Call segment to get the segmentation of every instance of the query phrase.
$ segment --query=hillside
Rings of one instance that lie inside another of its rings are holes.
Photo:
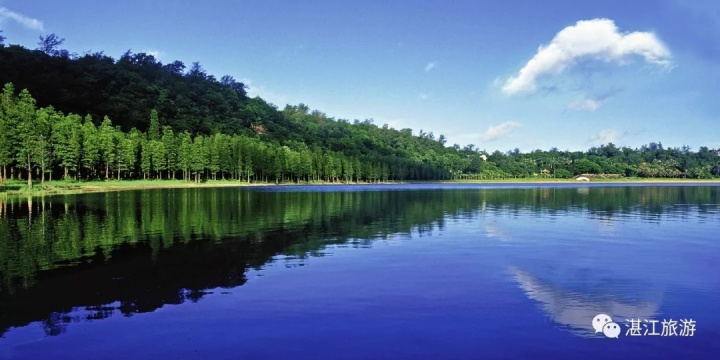
[[[638,149],[621,148],[608,144],[582,152],[538,150],[524,154],[517,150],[488,154],[486,162],[474,145],[448,147],[444,136],[421,132],[414,136],[411,129],[398,130],[364,121],[331,118],[319,111],[311,111],[306,105],[286,106],[281,110],[260,98],[249,98],[242,83],[227,75],[218,78],[204,71],[198,62],[188,68],[181,60],[164,64],[148,54],[127,52],[117,60],[100,52],[78,56],[59,48],[63,41],[53,34],[43,38],[38,49],[30,50],[18,45],[0,45],[0,84],[5,84],[0,121],[0,178],[23,177],[34,172],[35,178],[70,177],[78,179],[109,178],[164,178],[181,176],[185,179],[230,178],[269,181],[374,181],[397,180],[480,179],[512,177],[568,177],[584,173],[597,174],[608,173],[620,176],[708,178],[720,175],[720,160],[715,151],[704,147],[693,153],[689,147],[668,149],[656,142]]]

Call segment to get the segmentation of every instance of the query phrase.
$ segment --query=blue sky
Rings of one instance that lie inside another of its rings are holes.
[[[664,146],[720,147],[720,8],[718,1],[436,1],[227,1],[98,1],[0,0],[0,24],[8,43],[34,47],[40,34],[56,33],[66,39],[64,48],[79,53],[101,50],[115,58],[127,50],[155,53],[161,61],[200,62],[208,72],[219,77],[227,73],[246,82],[252,95],[258,95],[277,105],[304,103],[333,117],[362,120],[371,118],[379,125],[445,134],[450,144],[473,144],[488,151],[518,148],[522,151],[551,148],[582,150],[608,141],[633,147],[659,140]]]

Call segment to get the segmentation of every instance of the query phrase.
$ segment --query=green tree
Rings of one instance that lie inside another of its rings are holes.
[[[159,118],[157,110],[152,109],[150,115],[150,124],[147,135],[148,135],[148,140],[153,141],[160,141],[160,129]]]
[[[121,171],[131,171],[137,159],[137,145],[131,134],[124,134],[120,131],[116,131],[119,147],[117,166],[117,177],[119,181]]]
[[[45,183],[45,174],[49,172],[51,177],[52,173],[52,163],[54,160],[54,155],[52,149],[51,135],[53,126],[63,118],[62,114],[58,114],[52,107],[47,108],[41,108],[36,111],[36,130],[37,138],[35,146],[36,162],[40,170],[41,185],[44,187]]]
[[[64,178],[66,181],[69,177],[69,171],[76,173],[79,165],[82,146],[81,130],[82,128],[82,120],[80,116],[74,114],[70,114],[61,118],[61,119],[53,124],[51,141],[54,147],[54,152],[56,157],[64,171]]]
[[[205,150],[208,155],[208,168],[212,175],[213,180],[215,180],[220,169],[220,155],[223,138],[222,134],[216,134],[207,138],[207,141],[205,142],[206,150]]]
[[[152,167],[152,148],[149,142],[144,135],[139,139],[140,163],[140,168],[143,174],[143,179],[147,179],[151,175]]]
[[[190,173],[192,162],[192,156],[193,144],[191,136],[189,132],[185,131],[178,135],[179,140],[178,163],[180,168],[183,172],[183,180],[190,181]]]
[[[167,166],[166,153],[165,147],[163,142],[158,140],[149,140],[148,143],[148,148],[150,155],[150,173],[155,173],[158,179],[162,179],[162,171],[166,170]]]
[[[576,175],[586,173],[592,173],[597,174],[602,172],[602,168],[596,163],[590,160],[584,158],[575,161],[571,167],[571,171]]]
[[[100,149],[97,129],[92,120],[91,116],[87,115],[84,119],[81,132],[82,136],[82,145],[81,162],[82,166],[86,171],[88,178],[96,175],[95,170],[100,158]]]
[[[14,157],[13,149],[17,136],[16,132],[17,130],[15,118],[15,90],[13,84],[9,83],[4,85],[3,91],[0,95],[0,166],[2,166],[0,176],[0,185],[4,182],[8,175],[8,166],[12,164]]]
[[[40,137],[42,136],[40,123],[39,125],[35,105],[35,101],[27,90],[25,89],[20,92],[16,107],[18,121],[17,128],[18,139],[20,139],[17,145],[16,159],[19,163],[23,164],[27,172],[27,183],[28,187],[32,188],[32,168],[35,163],[39,150]]]
[[[116,163],[118,154],[117,137],[115,134],[115,130],[110,119],[106,116],[98,129],[98,139],[99,155],[105,165],[105,180],[109,179],[110,175],[110,165]]]
[[[194,138],[193,145],[191,151],[190,162],[191,170],[193,171],[196,183],[200,183],[201,174],[205,169],[208,159],[207,147],[205,143],[206,139],[202,136],[198,136]]]
[[[161,140],[164,146],[165,150],[165,155],[166,163],[165,167],[168,172],[168,179],[170,179],[172,174],[173,179],[175,176],[175,172],[177,171],[178,163],[178,154],[179,148],[177,138],[174,133],[171,127],[165,126],[162,130],[162,136]]]

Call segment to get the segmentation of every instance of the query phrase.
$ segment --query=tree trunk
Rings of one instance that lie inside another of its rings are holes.
[[[106,161],[105,178],[107,181],[109,178],[109,161]]]
[[[28,155],[27,160],[27,180],[28,188],[32,188],[32,172],[30,158]]]

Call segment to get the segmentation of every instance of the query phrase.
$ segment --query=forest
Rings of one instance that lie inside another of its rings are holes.
[[[77,55],[61,48],[64,39],[52,34],[40,37],[36,50],[17,45],[4,45],[5,38],[0,35],[0,84],[4,84],[0,100],[0,183],[11,178],[27,180],[28,186],[54,179],[79,181],[93,179],[183,179],[191,183],[222,178],[248,182],[384,182],[388,181],[529,178],[571,178],[579,174],[602,175],[608,177],[712,178],[720,176],[720,151],[702,146],[695,151],[689,147],[665,148],[659,141],[638,148],[618,147],[611,143],[591,148],[586,151],[538,150],[523,153],[518,149],[488,153],[475,144],[449,146],[444,135],[375,125],[372,119],[358,120],[336,119],[302,104],[285,106],[282,110],[258,97],[248,97],[245,85],[229,74],[218,78],[206,72],[197,61],[188,70],[181,60],[164,64],[150,54],[127,51],[118,60],[99,52]]]

